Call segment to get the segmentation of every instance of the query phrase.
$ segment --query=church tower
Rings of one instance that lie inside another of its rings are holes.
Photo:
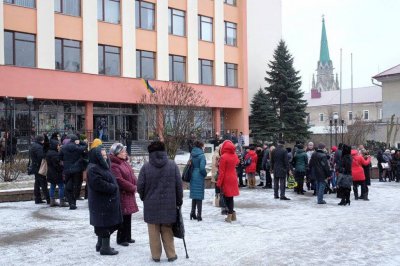
[[[313,76],[313,82],[311,92],[311,94],[316,96],[312,98],[317,98],[321,97],[319,92],[326,91],[337,90],[339,89],[337,77],[335,78],[333,72],[333,65],[329,55],[329,51],[324,16],[322,19],[322,29],[320,51],[320,56],[317,67],[317,79],[315,83]]]

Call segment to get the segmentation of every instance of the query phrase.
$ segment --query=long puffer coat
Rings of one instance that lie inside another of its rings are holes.
[[[371,161],[371,158],[365,159],[359,154],[357,150],[353,150],[351,151],[352,159],[352,173],[353,181],[364,181],[365,179],[365,175],[363,167],[369,165]]]
[[[204,180],[207,174],[205,167],[206,165],[206,161],[205,156],[203,150],[197,147],[194,147],[191,152],[192,162],[193,168],[192,177],[190,181],[190,197],[191,199],[202,200],[204,199],[204,188],[205,190]]]
[[[47,181],[50,183],[54,184],[58,184],[63,182],[63,176],[62,174],[63,168],[61,164],[58,148],[59,142],[56,140],[50,140],[50,144],[49,149],[46,155],[47,167],[48,167],[47,174]]]
[[[219,174],[217,183],[217,187],[219,187],[222,189],[224,196],[229,197],[239,196],[238,180],[236,170],[236,166],[238,165],[239,161],[238,157],[235,152],[235,146],[230,140],[225,140],[221,147],[221,156],[219,166]]]
[[[114,155],[110,155],[111,166],[111,170],[117,181],[119,187],[121,203],[121,207],[123,215],[129,215],[138,212],[138,206],[137,206],[135,194],[137,190],[137,179],[131,167],[127,161],[121,159]]]
[[[90,218],[90,224],[97,227],[112,227],[122,223],[122,215],[120,201],[120,196],[118,186],[116,179],[110,171],[109,162],[103,159],[101,152],[102,146],[96,147],[98,148],[93,149],[90,155],[90,163],[88,167],[88,198]]]
[[[149,154],[149,162],[144,164],[140,171],[138,181],[138,192],[143,203],[144,207],[144,222],[152,224],[171,224],[176,222],[176,207],[182,205],[183,193],[181,175],[178,167],[174,161],[168,159],[166,151],[156,151]]]

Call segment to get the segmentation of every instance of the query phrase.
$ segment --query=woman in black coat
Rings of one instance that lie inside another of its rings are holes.
[[[122,215],[120,203],[120,196],[117,182],[110,170],[110,164],[105,150],[100,146],[90,152],[90,163],[88,167],[88,198],[90,217],[90,224],[94,226],[95,233],[98,237],[98,241],[96,245],[96,251],[100,251],[100,255],[115,255],[119,252],[110,247],[110,237],[113,232],[119,228],[122,221]]]
[[[351,186],[352,182],[348,179],[352,174],[352,166],[351,147],[345,144],[343,144],[342,149],[341,166],[339,169],[339,173],[337,185],[338,185],[338,189],[337,191],[338,195],[341,199],[341,202],[337,204],[340,205],[344,206],[348,204],[350,205],[350,200]],[[341,179],[344,178],[342,183]]]
[[[59,155],[60,145],[58,140],[52,139],[50,142],[49,150],[46,155],[47,167],[48,167],[47,174],[47,180],[50,184],[50,207],[60,206],[63,207],[70,207],[64,200],[64,184],[62,172],[63,170],[60,159]],[[55,199],[55,189],[58,185],[59,193],[60,204],[57,203]]]

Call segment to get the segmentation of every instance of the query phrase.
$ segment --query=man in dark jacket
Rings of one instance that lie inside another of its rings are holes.
[[[324,190],[325,192],[326,181],[330,176],[330,169],[328,161],[328,158],[324,150],[325,148],[325,144],[321,143],[318,146],[318,147],[317,151],[312,154],[309,165],[311,171],[311,175],[313,175],[315,180],[316,180],[316,189],[318,201],[316,202],[319,204],[325,204],[327,203],[323,200]]]
[[[272,188],[272,179],[270,171],[270,151],[267,143],[265,143],[263,147],[262,167],[266,174],[265,179],[265,186],[263,186],[264,189],[271,188]]]
[[[183,193],[181,177],[179,169],[175,162],[168,159],[164,143],[159,141],[155,141],[148,146],[149,158],[149,162],[144,164],[140,171],[137,189],[144,206],[144,220],[148,225],[148,230],[152,259],[156,262],[160,261],[162,250],[161,239],[169,262],[176,260],[177,256],[175,250],[172,226],[176,221],[177,207],[182,205]]]
[[[280,140],[276,149],[272,152],[271,161],[271,170],[274,175],[274,198],[277,199],[279,198],[278,191],[280,187],[280,200],[291,200],[285,196],[286,179],[287,173],[289,169],[288,154],[287,150],[284,147],[285,142],[282,140]]]
[[[87,152],[87,143],[79,141],[78,137],[75,135],[69,135],[70,142],[62,147],[60,154],[60,160],[63,161],[65,181],[66,185],[66,194],[69,204],[71,210],[76,209],[76,201],[77,197],[80,193],[80,185],[82,181],[83,176],[82,175],[84,168],[84,157]]]
[[[49,195],[47,182],[46,177],[38,173],[41,165],[42,159],[45,159],[45,155],[43,144],[44,146],[44,139],[43,135],[38,135],[32,145],[30,150],[31,164],[32,172],[35,176],[34,189],[35,204],[46,203],[42,199],[40,191],[41,188],[48,204],[50,204],[50,199]]]

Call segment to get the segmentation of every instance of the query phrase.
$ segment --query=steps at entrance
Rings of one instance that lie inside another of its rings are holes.
[[[132,141],[131,150],[131,155],[134,156],[141,156],[148,155],[147,148],[148,143],[144,141]],[[103,142],[103,146],[107,151],[108,152],[114,142]]]

